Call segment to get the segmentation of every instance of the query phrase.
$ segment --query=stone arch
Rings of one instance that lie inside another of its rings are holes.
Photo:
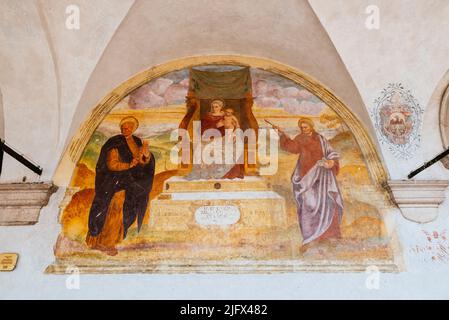
[[[64,149],[68,148],[71,140],[91,111],[92,107],[119,84],[123,82],[151,66],[161,65],[173,60],[188,57],[214,55],[242,55],[254,57],[265,57],[291,66],[317,79],[343,101],[362,122],[379,150],[381,149],[377,142],[376,133],[366,106],[346,66],[329,35],[307,0],[286,0],[281,7],[276,0],[265,0],[263,9],[254,10],[260,2],[256,0],[235,3],[227,2],[217,3],[211,16],[210,8],[197,1],[181,2],[177,4],[176,11],[181,13],[187,19],[177,19],[172,10],[167,10],[166,1],[160,0],[147,1],[143,0],[135,0],[129,11],[117,27],[94,66],[87,82],[85,82],[73,113],[70,126],[64,139]],[[218,28],[217,21],[226,21],[227,28]],[[154,32],[154,25],[159,25],[158,32]],[[213,30],[213,32],[204,32],[204,30]]]
[[[426,107],[423,119],[423,128],[427,128],[427,130],[423,130],[423,154],[426,158],[428,160],[449,147],[449,69],[442,77],[435,88]],[[434,177],[440,179],[442,174],[446,174],[444,167],[449,170],[449,159],[447,157],[440,162],[445,166],[435,165],[426,170],[428,174],[432,173]]]
[[[439,121],[440,129],[441,136],[444,148],[448,148],[449,146],[449,85],[446,89],[441,102],[440,107],[440,117]],[[449,169],[449,161],[448,157],[447,157],[442,160],[444,166],[448,169]]]
[[[354,136],[366,161],[370,174],[377,186],[385,188],[388,179],[388,175],[381,160],[380,154],[362,123],[346,105],[327,88],[314,78],[294,68],[278,62],[264,58],[236,55],[210,55],[212,56],[191,57],[175,60],[153,67],[134,76],[117,87],[100,101],[93,109],[71,141],[62,158],[54,177],[55,184],[62,186],[67,186],[70,180],[73,171],[90,137],[104,118],[114,107],[120,101],[135,89],[152,80],[170,72],[190,67],[210,64],[225,65],[243,65],[261,69],[280,75],[297,83],[314,94],[338,114],[348,127]]]

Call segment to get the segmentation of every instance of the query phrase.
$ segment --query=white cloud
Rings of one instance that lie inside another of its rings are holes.
[[[325,103],[313,101],[315,96],[310,92],[300,87],[292,86],[284,87],[275,81],[268,79],[256,79],[253,83],[253,95],[255,98],[255,104],[263,108],[282,108],[287,112],[291,114],[303,114],[316,115],[320,114],[325,107]],[[174,83],[172,79],[160,78],[142,86],[136,90],[129,96],[129,108],[139,109],[155,107],[159,107],[172,104],[179,104],[184,103],[187,94],[189,83],[189,78],[185,78],[178,83]]]
[[[291,114],[300,115],[319,115],[323,110],[326,106],[324,103],[320,102],[317,103],[309,101],[299,101],[298,99],[290,98],[283,98],[281,101],[284,110]]]
[[[253,95],[257,97],[261,97],[265,95],[267,93],[268,89],[268,82],[265,80],[258,80],[253,83]]]
[[[299,109],[300,104],[298,100],[294,98],[283,98],[282,100],[281,98],[282,107],[288,112],[293,113],[295,112],[290,112],[297,109],[298,107]]]
[[[296,87],[288,87],[283,89],[283,95],[284,97],[295,98],[302,100],[307,100],[313,97],[314,95],[308,91],[303,89],[300,89]]]
[[[274,97],[261,97],[255,99],[255,103],[260,107],[265,108],[277,108],[281,106],[281,104],[280,100]]]
[[[129,100],[129,104],[130,108],[137,109],[149,108],[154,107],[159,107],[165,105],[165,99],[161,97],[153,92],[148,84],[146,84],[137,89],[132,93],[130,95]]]
[[[189,86],[189,78],[187,78],[183,79],[183,80],[179,82],[180,85],[188,88]]]
[[[161,78],[159,78],[149,83],[150,88],[156,95],[163,96],[168,88],[169,88],[169,86],[173,84],[173,81],[169,79]]]
[[[165,100],[167,104],[172,104],[183,103],[187,94],[188,88],[182,85],[178,84],[173,84],[167,89],[164,95]]]

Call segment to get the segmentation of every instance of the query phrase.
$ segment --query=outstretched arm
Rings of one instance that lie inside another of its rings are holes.
[[[288,152],[299,154],[300,152],[300,147],[299,143],[297,139],[292,139],[278,126],[265,119],[265,122],[272,126],[278,133],[280,137],[280,143],[281,149],[282,149]]]
[[[296,138],[294,139],[292,139],[286,135],[283,131],[281,131],[279,132],[280,136],[280,145],[282,149],[288,152],[298,154],[300,153],[300,144]]]

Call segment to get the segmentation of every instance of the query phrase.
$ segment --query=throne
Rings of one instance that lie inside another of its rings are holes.
[[[285,253],[286,257],[291,256],[291,246],[286,239],[287,231],[287,218],[284,198],[272,190],[271,185],[263,177],[258,175],[258,164],[248,162],[249,153],[258,151],[245,140],[244,145],[244,153],[243,176],[235,179],[187,179],[193,167],[193,146],[191,141],[190,161],[181,161],[178,172],[179,176],[172,177],[165,181],[162,194],[151,201],[149,228],[159,239],[170,239],[194,246],[196,250],[219,246],[225,250],[217,250],[212,258],[219,259],[237,257],[242,246],[253,246],[254,250],[245,250],[246,255],[250,254],[255,258],[268,258],[269,253],[268,246],[280,254]],[[242,130],[255,129],[257,140],[258,123],[252,111],[253,101],[250,69],[246,67],[230,70],[219,66],[219,69],[190,69],[189,88],[186,101],[187,108],[186,113],[179,127],[188,131],[191,138],[194,133],[193,121],[201,121],[212,101],[218,99],[233,110]],[[185,250],[185,257],[192,258],[193,251]],[[202,254],[203,259],[208,254]]]

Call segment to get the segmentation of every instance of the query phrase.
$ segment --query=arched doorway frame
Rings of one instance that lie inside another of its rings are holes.
[[[440,132],[444,148],[448,148],[449,146],[449,86],[447,86],[444,92],[444,94],[441,101],[439,118]],[[441,160],[446,169],[449,169],[449,158],[447,157]]]

